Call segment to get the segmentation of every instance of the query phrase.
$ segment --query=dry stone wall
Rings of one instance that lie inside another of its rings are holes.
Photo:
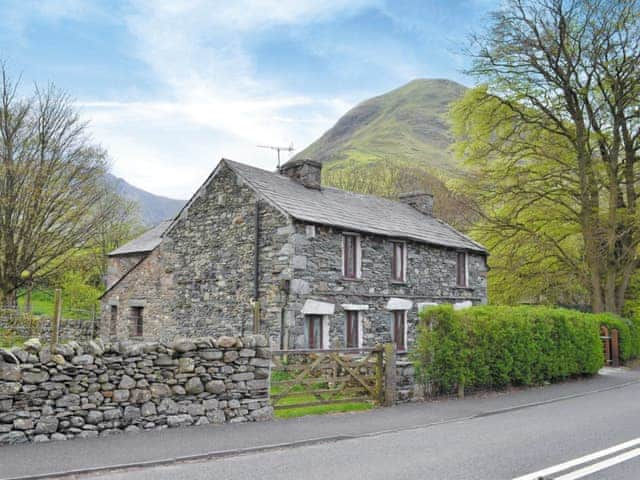
[[[0,350],[0,445],[7,444],[105,436],[131,431],[151,430],[192,425],[245,422],[272,419],[272,411],[268,399],[270,353],[265,336],[257,335],[241,338],[223,336],[216,339],[209,337],[190,339],[178,338],[169,344],[124,342],[103,344],[99,339],[83,344],[71,342],[53,347],[42,347],[38,340],[29,340],[20,349]]]

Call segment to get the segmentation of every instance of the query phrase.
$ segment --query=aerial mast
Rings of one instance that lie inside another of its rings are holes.
[[[279,170],[281,163],[280,152],[283,151],[292,152],[295,150],[293,146],[293,142],[287,147],[278,146],[266,145],[257,145],[258,148],[262,148],[274,150],[277,152],[277,167]]]

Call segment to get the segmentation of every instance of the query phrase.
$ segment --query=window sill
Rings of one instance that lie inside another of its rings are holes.
[[[341,281],[352,282],[361,282],[365,281],[361,278],[358,278],[342,277]]]
[[[400,280],[390,280],[391,285],[406,286],[408,282],[405,279],[404,281]]]
[[[473,287],[465,286],[456,285],[454,288],[458,290],[473,291],[474,289]]]

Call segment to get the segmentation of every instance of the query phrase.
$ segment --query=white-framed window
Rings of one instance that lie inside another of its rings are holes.
[[[406,242],[398,241],[391,242],[392,250],[391,280],[397,282],[406,282],[407,264],[407,247]]]
[[[361,243],[360,236],[356,234],[346,233],[342,237],[342,273],[344,278],[353,279],[357,279],[361,278]]]
[[[391,327],[392,339],[397,351],[407,351],[407,310],[392,310]]]
[[[329,348],[329,319],[327,315],[309,314],[305,316],[305,347],[309,349],[325,349]]]
[[[456,271],[457,281],[456,283],[458,287],[468,287],[468,257],[466,252],[462,251],[458,251],[457,254],[456,267]]]

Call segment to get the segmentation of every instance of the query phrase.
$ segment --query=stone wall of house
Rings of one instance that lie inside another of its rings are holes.
[[[0,444],[6,444],[104,436],[133,431],[162,429],[170,427],[264,420],[272,418],[272,409],[268,404],[270,351],[264,336],[256,335],[242,338],[230,337],[177,338],[170,345],[126,341],[105,345],[99,340],[83,344],[71,342],[50,349],[33,340],[26,342],[24,346],[11,352],[0,350]]]
[[[174,227],[168,231],[160,247],[164,251],[171,251],[171,262],[167,267],[171,271],[175,288],[175,297],[171,306],[178,333],[184,335],[230,335],[253,331],[256,221],[256,206],[259,211],[259,271],[260,331],[277,337],[281,318],[281,280],[290,276],[290,247],[287,243],[291,230],[288,218],[263,200],[258,203],[254,191],[226,165],[221,165],[214,180],[198,194]]]
[[[391,312],[385,309],[389,298],[399,298],[411,300],[414,306],[408,313],[408,345],[414,341],[418,318],[418,304],[427,302],[440,303],[454,303],[468,301],[477,304],[486,302],[486,279],[487,267],[484,255],[468,252],[468,287],[457,287],[456,282],[456,250],[407,241],[407,278],[405,283],[392,283],[391,278],[392,246],[388,238],[365,234],[360,235],[361,261],[361,279],[344,279],[342,273],[342,231],[333,227],[317,226],[312,229],[300,222],[296,222],[291,240],[293,251],[292,264],[293,276],[288,304],[287,321],[291,347],[302,347],[304,343],[304,315],[300,312],[307,298],[335,304],[336,310],[330,321],[330,346],[337,349],[344,346],[346,315],[341,305],[346,304],[366,305],[368,310],[362,310],[363,346],[372,346],[378,343],[391,342]]]
[[[130,338],[133,332],[130,312],[132,307],[143,307],[143,339],[170,339],[177,335],[236,335],[254,331],[254,296],[256,213],[257,198],[253,191],[227,166],[222,165],[216,174],[216,178],[202,189],[155,250],[103,297],[100,329],[102,338],[110,338],[111,306],[118,307],[117,338]],[[264,201],[259,201],[259,299],[260,311],[259,332],[271,335],[277,341],[281,318],[281,280],[290,277],[290,247],[287,243],[291,232],[288,218]]]
[[[100,320],[98,328],[101,338],[106,339],[115,338],[124,339],[131,338],[157,340],[165,340],[173,338],[177,334],[176,323],[171,309],[175,296],[172,271],[167,266],[171,252],[158,248],[152,252],[132,271],[121,279],[119,283],[105,294],[102,299]],[[143,336],[135,337],[135,332],[131,318],[131,311],[133,307],[143,307]],[[116,318],[115,335],[112,335],[112,318]],[[115,317],[111,316],[115,311]]]
[[[110,287],[144,258],[148,254],[129,254],[125,255],[108,256],[107,260],[107,269],[105,281],[107,288]]]

